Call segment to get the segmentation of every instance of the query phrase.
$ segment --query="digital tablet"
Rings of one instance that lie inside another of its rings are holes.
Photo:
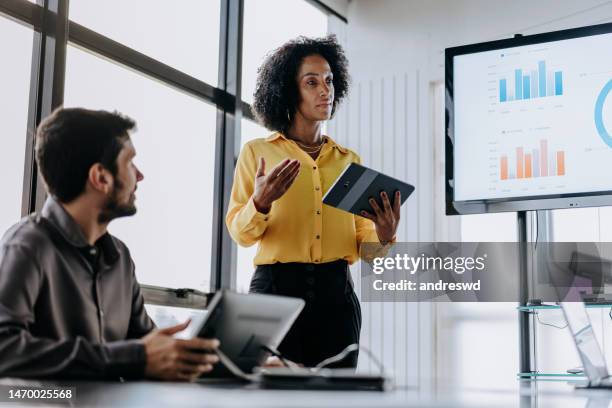
[[[323,203],[342,210],[358,215],[364,210],[374,215],[374,211],[369,202],[369,198],[373,197],[381,208],[383,208],[382,200],[380,194],[383,190],[387,193],[392,207],[394,202],[394,195],[395,191],[399,190],[401,194],[401,203],[403,204],[414,191],[415,187],[407,183],[361,165],[354,163],[350,163],[343,171],[323,197]]]
[[[254,368],[263,364],[269,354],[264,348],[276,349],[284,338],[304,306],[304,300],[298,298],[261,294],[240,294],[226,290],[222,290],[217,292],[211,301],[206,316],[201,322],[197,331],[198,337],[209,338],[217,338],[220,342],[219,348],[222,352],[224,359],[229,359],[236,366],[245,373],[251,373]],[[212,372],[204,375],[204,377],[220,377],[233,376],[232,371],[224,364],[222,359],[220,363],[216,364]]]

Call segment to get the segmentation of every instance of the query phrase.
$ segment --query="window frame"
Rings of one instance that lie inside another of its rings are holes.
[[[225,227],[225,211],[229,203],[234,168],[240,148],[242,118],[256,122],[250,106],[241,97],[242,44],[243,34],[244,0],[220,0],[219,65],[218,86],[211,85],[69,19],[69,0],[37,0],[37,4],[24,0],[0,0],[0,18],[6,18],[34,29],[26,141],[22,203],[22,216],[41,210],[46,198],[43,182],[37,170],[34,154],[34,134],[39,123],[57,107],[63,105],[66,67],[66,58],[68,43],[199,99],[217,108],[215,166],[213,200],[213,235],[210,265],[202,265],[203,272],[210,270],[210,292],[225,288],[234,288],[236,284],[236,246]],[[146,301],[158,305],[179,307],[202,308],[205,303],[201,298],[206,295],[188,288],[174,289],[141,284]],[[303,0],[313,5],[325,14],[334,16],[346,23],[346,18],[319,0]]]

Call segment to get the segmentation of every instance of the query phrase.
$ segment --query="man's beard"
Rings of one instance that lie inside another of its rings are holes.
[[[122,183],[117,180],[115,186],[103,210],[99,215],[98,220],[99,223],[107,223],[114,219],[133,215],[138,211],[132,199],[133,195],[130,195],[130,200],[126,203],[120,203],[118,199],[119,193],[123,187]]]

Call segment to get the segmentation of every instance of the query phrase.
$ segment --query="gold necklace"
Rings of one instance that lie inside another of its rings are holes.
[[[299,146],[301,149],[307,153],[312,154],[319,152],[321,150],[322,146],[320,146],[310,149],[303,146]]]
[[[304,151],[309,154],[312,154],[317,153],[321,150],[324,143],[325,143],[325,139],[322,140],[319,144],[314,146],[310,145],[306,145],[302,143],[295,139],[290,139],[292,140]]]

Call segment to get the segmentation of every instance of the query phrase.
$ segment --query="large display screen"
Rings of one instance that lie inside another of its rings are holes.
[[[455,55],[452,60],[453,137],[454,201],[487,200],[539,197],[612,191],[612,33],[604,34]]]

